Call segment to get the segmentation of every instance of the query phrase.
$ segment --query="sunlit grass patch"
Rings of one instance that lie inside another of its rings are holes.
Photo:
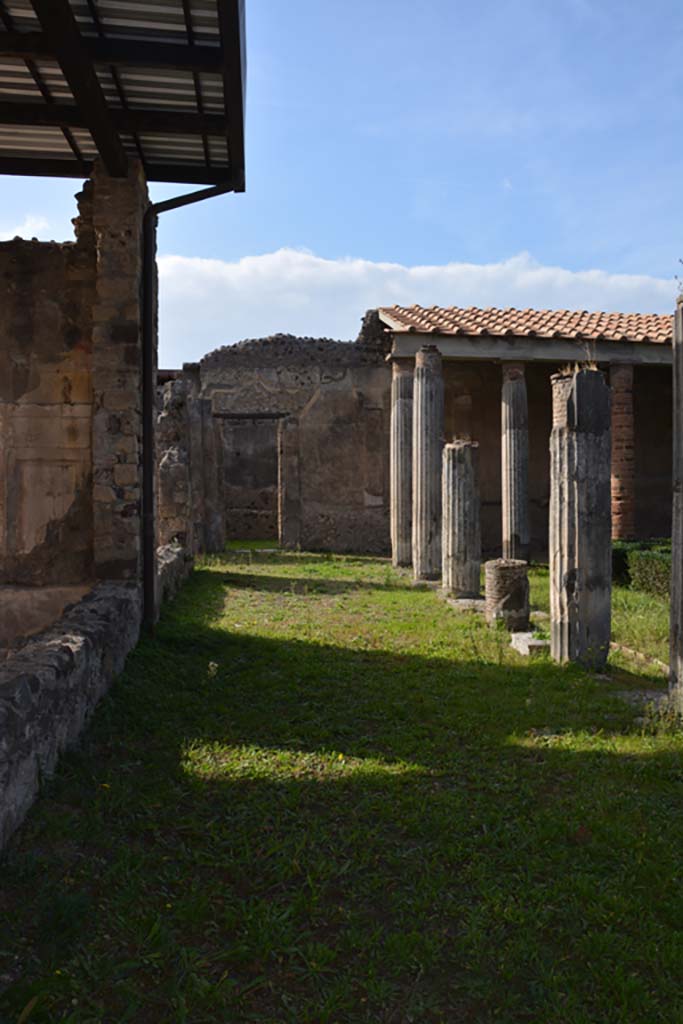
[[[425,774],[426,770],[418,765],[400,762],[387,762],[379,758],[361,758],[333,750],[306,753],[295,749],[269,748],[239,745],[226,749],[222,743],[188,742],[182,754],[181,763],[186,774],[202,778],[249,779],[317,779],[323,781],[334,781],[340,778],[352,778],[362,781],[363,776],[373,779],[380,776],[392,777]]]

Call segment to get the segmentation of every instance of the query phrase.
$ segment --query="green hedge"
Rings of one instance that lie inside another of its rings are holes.
[[[635,585],[632,562],[635,556],[636,562],[640,554],[654,554],[667,556],[669,567],[671,562],[671,539],[663,538],[643,541],[614,541],[612,551],[612,573],[614,582],[624,585]],[[648,577],[647,570],[643,569],[639,574],[638,579],[642,580]],[[662,571],[660,567],[652,571],[661,576]],[[650,589],[638,584],[637,589]],[[660,589],[648,592],[661,593]],[[668,582],[666,591],[668,594]]]
[[[633,550],[628,556],[628,569],[632,588],[652,594],[668,596],[670,591],[671,563],[672,559],[671,553],[656,550],[644,551]]]

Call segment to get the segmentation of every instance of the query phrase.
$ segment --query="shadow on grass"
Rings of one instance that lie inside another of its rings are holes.
[[[225,573],[198,571],[163,617],[156,638],[143,641],[98,712],[81,751],[68,757],[4,862],[0,915],[5,921],[0,966],[6,980],[0,1008],[12,1021],[36,997],[30,1021],[148,1021],[373,1022],[529,1021],[560,1022],[676,1020],[683,1012],[678,982],[683,955],[678,877],[683,869],[683,769],[678,746],[630,736],[633,711],[610,697],[606,683],[552,664],[494,665],[472,652],[464,661],[229,633],[214,624],[226,594]]]

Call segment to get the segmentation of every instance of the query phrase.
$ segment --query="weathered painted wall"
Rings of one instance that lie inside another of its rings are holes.
[[[301,501],[300,544],[307,548],[386,553],[389,548],[388,488],[388,441],[391,379],[381,342],[372,339],[349,343],[281,335],[226,347],[208,355],[201,362],[202,394],[211,400],[215,418],[222,423],[226,497],[226,525],[231,535],[254,536],[261,525],[272,535],[277,457],[277,429],[266,425],[263,414],[297,417],[298,473]],[[228,418],[261,413],[253,421]],[[230,523],[230,510],[238,510],[234,522]]]
[[[22,620],[11,607],[32,604],[32,590],[42,588],[35,603],[41,614],[27,617],[23,636],[58,616],[64,607],[66,588],[91,584],[96,579],[139,579],[141,567],[141,226],[148,199],[142,169],[132,161],[128,178],[112,180],[97,167],[78,196],[79,216],[74,222],[76,241],[62,244],[19,240],[0,243],[0,571],[0,651],[13,645]]]
[[[37,585],[78,583],[92,575],[93,518],[91,500],[92,339],[91,316],[95,285],[94,249],[84,242],[61,244],[16,240],[0,244],[0,438],[0,582]]]
[[[247,419],[216,418],[223,450],[223,471],[226,529],[226,538],[259,539],[272,539],[278,537],[278,420],[254,417]]]

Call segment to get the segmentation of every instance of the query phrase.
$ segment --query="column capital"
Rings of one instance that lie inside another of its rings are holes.
[[[442,356],[437,346],[428,344],[422,346],[415,356],[415,367],[430,370],[435,373],[441,373],[442,369]]]
[[[501,363],[503,380],[515,380],[524,378],[526,363],[519,361],[504,361]]]
[[[402,376],[408,376],[413,377],[415,365],[413,358],[391,358],[392,376],[395,379]]]

